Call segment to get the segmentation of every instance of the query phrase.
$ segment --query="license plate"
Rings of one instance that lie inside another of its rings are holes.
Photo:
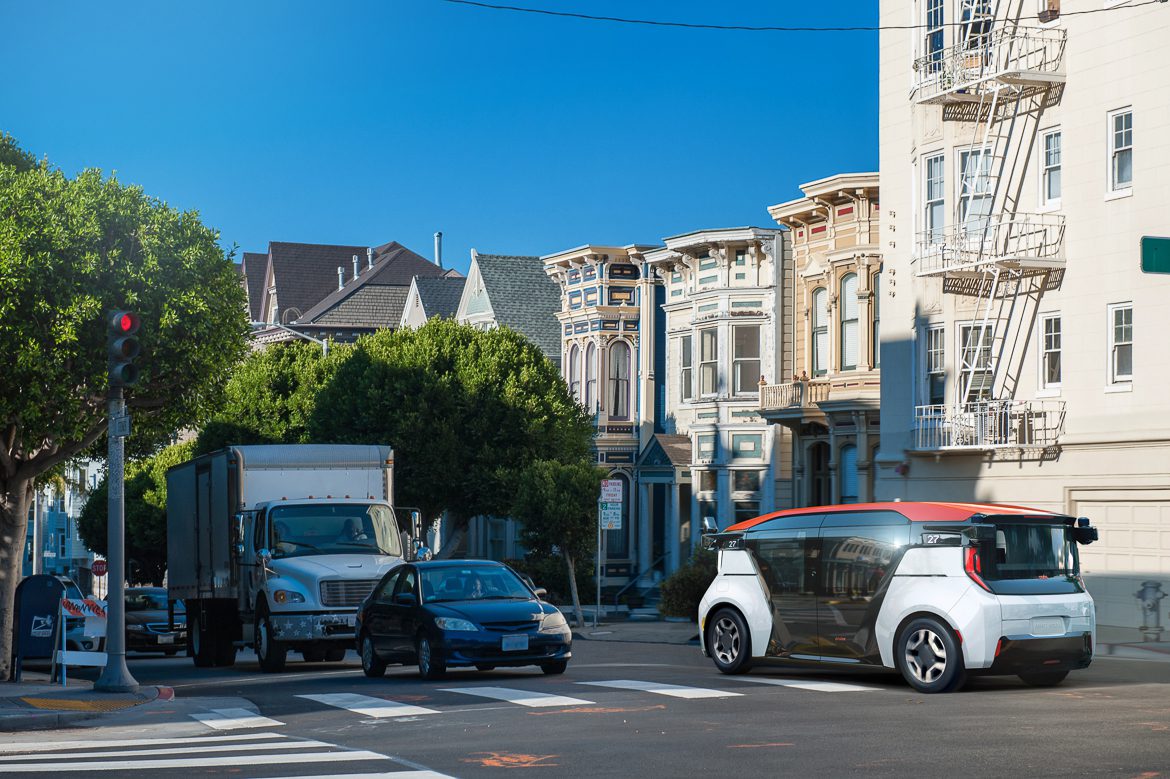
[[[1036,636],[1051,636],[1062,635],[1066,632],[1063,617],[1042,617],[1042,618],[1032,618],[1032,634]]]
[[[158,635],[158,644],[173,644],[175,639],[173,635]]]
[[[511,635],[502,637],[502,651],[520,651],[529,649],[529,637],[526,635]]]

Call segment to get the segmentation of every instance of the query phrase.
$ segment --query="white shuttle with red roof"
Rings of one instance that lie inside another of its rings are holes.
[[[1030,685],[1057,685],[1072,670],[1089,666],[1095,642],[1095,606],[1080,577],[1078,546],[1096,541],[1097,533],[1087,519],[1013,506],[963,503],[905,503],[897,502],[804,508],[770,513],[703,537],[705,546],[719,550],[718,573],[699,605],[702,649],[723,673],[745,673],[754,663],[771,662],[897,668],[913,688],[929,693],[957,690],[970,674],[1014,674]]]

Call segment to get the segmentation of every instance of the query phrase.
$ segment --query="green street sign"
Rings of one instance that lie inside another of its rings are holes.
[[[1143,236],[1140,240],[1141,269],[1142,273],[1165,274],[1170,274],[1170,237]]]

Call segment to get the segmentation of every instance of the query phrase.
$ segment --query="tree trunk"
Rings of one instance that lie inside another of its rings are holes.
[[[569,582],[572,601],[577,622],[577,627],[584,628],[585,624],[580,602],[579,594],[575,574],[575,566],[571,555],[564,551],[563,555],[568,567]]]
[[[34,480],[30,479],[11,479],[0,482],[0,517],[0,681],[8,681],[12,673],[11,661],[13,650],[13,622],[16,587],[22,577],[22,570],[28,519],[28,511],[34,492]]]

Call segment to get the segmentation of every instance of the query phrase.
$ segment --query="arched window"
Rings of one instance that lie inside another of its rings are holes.
[[[592,413],[596,411],[597,403],[597,353],[596,346],[591,343],[587,347],[585,359],[585,395],[584,402],[586,410]]]
[[[842,447],[840,451],[838,471],[840,476],[840,500],[842,504],[854,503],[858,502],[858,466],[857,449],[855,445],[850,444]]]
[[[873,293],[872,300],[872,322],[871,345],[872,356],[871,364],[874,369],[880,368],[880,319],[881,289],[881,271],[873,275],[871,284]]]
[[[828,343],[828,321],[827,290],[822,287],[814,290],[812,297],[813,304],[812,311],[812,360],[813,376],[825,375],[827,371]]]
[[[568,383],[571,396],[576,402],[581,402],[581,398],[580,373],[581,369],[580,362],[580,350],[578,346],[574,344],[569,351],[567,371],[568,377]]]
[[[853,370],[857,369],[859,339],[858,322],[857,275],[851,273],[843,277],[840,284],[840,296],[839,307],[841,319],[840,342],[840,370]]]
[[[617,419],[628,419],[630,414],[630,346],[622,341],[617,341],[611,346],[609,365],[609,405],[608,410],[610,417]]]

